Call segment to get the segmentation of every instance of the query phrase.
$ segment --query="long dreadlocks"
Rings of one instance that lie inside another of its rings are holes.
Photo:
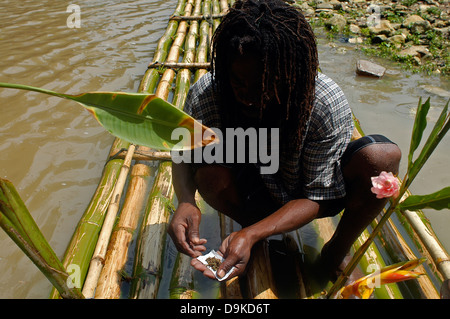
[[[221,105],[222,113],[225,122],[233,116],[233,99],[228,72],[230,65],[229,57],[238,55],[255,54],[261,59],[263,67],[261,81],[262,90],[260,108],[260,119],[267,105],[270,89],[275,90],[275,94],[278,104],[282,106],[278,112],[281,120],[286,121],[281,130],[281,137],[299,145],[313,104],[315,91],[315,79],[318,67],[318,57],[314,34],[310,26],[302,14],[294,8],[281,0],[237,0],[229,12],[223,19],[213,37],[212,60],[212,68],[215,86],[219,89],[223,98]]]

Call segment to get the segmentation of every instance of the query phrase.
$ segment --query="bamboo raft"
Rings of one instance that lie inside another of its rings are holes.
[[[309,279],[310,265],[324,244],[332,235],[339,217],[316,220],[304,227],[276,239],[261,242],[254,247],[246,275],[223,283],[207,280],[208,289],[190,265],[190,258],[177,252],[167,234],[167,226],[176,203],[172,182],[170,158],[169,154],[130,144],[117,138],[111,147],[98,187],[79,223],[64,256],[63,263],[67,270],[75,265],[79,270],[82,293],[88,298],[116,299],[121,298],[225,298],[229,299],[250,298],[319,298],[324,288]],[[212,34],[231,4],[226,0],[179,0],[173,15],[169,19],[166,31],[160,40],[152,61],[142,79],[139,91],[153,93],[182,109],[190,85],[207,72],[209,67],[208,55]],[[393,216],[376,243],[371,245],[360,264],[361,270],[366,270],[375,263],[382,267],[394,263],[423,256],[427,257],[427,262],[419,267],[428,275],[402,283],[385,285],[375,290],[375,298],[415,298],[438,299],[441,282],[450,278],[449,259],[422,212],[408,212]],[[204,214],[202,224],[220,228],[220,234],[213,230],[208,245],[217,244],[212,249],[217,249],[223,239],[239,226],[227,217],[215,211],[198,196],[198,204]],[[355,250],[368,235],[367,230],[355,244]],[[58,292],[54,288],[50,298],[59,298]]]

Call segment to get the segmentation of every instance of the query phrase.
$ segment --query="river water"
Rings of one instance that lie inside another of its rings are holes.
[[[176,0],[131,0],[119,1],[79,0],[75,2],[80,8],[80,28],[68,28],[67,19],[74,11],[67,12],[69,1],[31,0],[18,1],[4,0],[0,2],[0,81],[25,84],[71,94],[102,90],[135,92],[147,65],[151,61],[157,42],[164,32],[169,18],[175,8]],[[77,104],[31,92],[0,89],[0,176],[13,182],[39,226],[58,256],[62,256],[77,223],[89,202],[99,180],[113,137],[100,127],[92,116]],[[344,41],[331,43],[320,35],[319,46],[322,71],[332,77],[343,89],[366,134],[382,133],[398,143],[405,155],[408,151],[414,111],[420,96],[432,98],[431,123],[448,99],[427,91],[420,86],[427,85],[450,91],[450,79],[437,76],[431,77],[405,72],[391,62],[371,59],[388,68],[388,74],[381,79],[364,78],[355,74],[355,60],[365,57]],[[48,281],[1,230],[0,235],[0,298],[47,298],[51,287]],[[430,193],[450,184],[450,175],[448,171],[450,140],[448,135],[413,184],[412,191],[416,194]],[[447,230],[450,223],[450,211],[427,212],[434,228],[447,250],[450,250],[450,236]],[[405,172],[403,159],[402,174]]]

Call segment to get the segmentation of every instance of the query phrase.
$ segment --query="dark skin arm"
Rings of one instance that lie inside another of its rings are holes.
[[[219,250],[225,259],[219,268],[217,273],[220,278],[226,273],[235,265],[236,268],[229,278],[239,275],[243,273],[250,257],[251,249],[255,243],[270,236],[291,231],[300,227],[315,219],[322,210],[326,208],[328,202],[317,202],[307,199],[298,199],[289,202],[271,215],[252,225],[231,234],[224,240]],[[209,278],[214,278],[214,274],[195,258],[191,263],[193,267],[202,272]]]
[[[201,213],[195,202],[195,196],[196,188],[195,186],[192,172],[188,164],[184,163],[177,164],[173,163],[172,165],[173,181],[174,188],[178,199],[178,207],[169,225],[168,232],[178,250],[179,251],[194,258],[200,256],[206,249],[204,245],[206,243],[206,239],[199,239],[199,227],[201,219]]]
[[[308,223],[319,215],[322,210],[326,208],[328,202],[318,202],[306,199],[298,199],[289,202],[274,213],[254,224],[232,233],[222,242],[219,252],[225,259],[217,271],[220,278],[234,266],[237,268],[229,278],[243,274],[250,257],[251,250],[255,243],[270,236],[291,231]],[[206,250],[205,246],[206,240],[199,237],[199,227],[201,219],[201,213],[195,202],[195,195],[196,187],[193,181],[193,174],[188,164],[182,163],[173,165],[173,182],[179,203],[178,207],[169,225],[168,232],[178,250],[193,258],[191,263],[194,268],[202,272],[209,278],[215,278],[213,273],[200,262],[196,258]]]

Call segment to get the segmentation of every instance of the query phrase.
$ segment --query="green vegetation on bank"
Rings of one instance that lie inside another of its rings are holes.
[[[359,0],[341,1],[335,0],[325,1],[321,0],[313,1],[298,0],[293,5],[298,7],[309,18],[313,28],[324,27],[328,30],[328,37],[333,38],[341,37],[356,45],[358,49],[369,55],[382,57],[398,62],[405,68],[413,72],[423,72],[427,74],[440,74],[447,77],[450,73],[450,31],[449,0],[405,0],[396,2],[385,0],[377,2]]]

